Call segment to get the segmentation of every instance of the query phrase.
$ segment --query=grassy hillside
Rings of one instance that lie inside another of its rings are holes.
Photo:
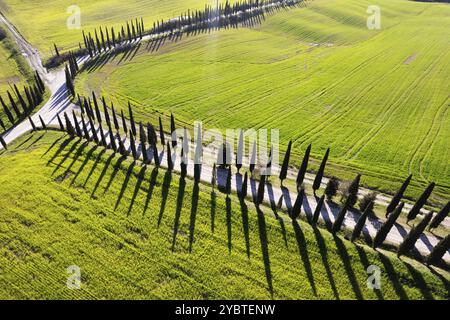
[[[250,29],[226,30],[184,38],[176,43],[168,41],[156,50],[157,45],[143,45],[137,53],[116,56],[91,66],[77,80],[78,92],[87,94],[92,89],[110,98],[120,106],[126,106],[127,99],[135,102],[139,119],[152,119],[156,111],[167,115],[172,111],[180,121],[190,124],[199,119],[209,128],[279,128],[283,146],[290,140],[294,140],[294,151],[297,161],[308,144],[312,142],[314,158],[320,159],[328,146],[332,148],[331,160],[334,168],[328,173],[352,180],[355,172],[362,172],[364,183],[386,191],[395,191],[409,172],[414,174],[414,181],[408,195],[416,198],[430,180],[438,184],[432,200],[444,202],[448,200],[450,176],[448,138],[450,134],[450,119],[448,112],[450,86],[449,55],[450,6],[443,4],[414,2],[403,0],[380,0],[382,30],[368,30],[366,26],[366,9],[373,2],[356,0],[318,0],[310,3],[308,7],[279,12],[267,17],[263,23]]]
[[[170,298],[175,299],[259,299],[272,298],[301,299],[430,299],[449,298],[449,275],[445,271],[435,274],[422,265],[407,258],[400,260],[390,253],[375,251],[363,245],[354,245],[339,237],[333,238],[327,231],[316,229],[301,221],[293,226],[288,218],[278,220],[268,211],[257,213],[252,203],[240,204],[234,195],[228,201],[222,193],[211,195],[209,186],[201,185],[197,189],[189,179],[184,185],[177,175],[170,175],[163,170],[145,169],[113,156],[108,152],[77,140],[70,141],[59,132],[38,133],[25,136],[10,146],[10,150],[0,152],[0,292],[0,298],[78,299],[85,298],[148,299]],[[382,287],[380,291],[369,290],[366,285],[366,267],[372,264],[381,267]],[[76,265],[81,268],[82,286],[80,290],[66,289],[67,274],[66,267]]]
[[[68,29],[66,22],[70,15],[67,8],[72,5],[77,5],[81,11],[81,28],[90,31],[99,26],[118,26],[131,19],[143,17],[149,28],[153,21],[175,17],[189,9],[202,9],[206,3],[215,4],[215,1],[201,0],[132,0],[128,1],[110,0],[80,0],[73,3],[61,0],[50,0],[45,2],[37,0],[0,0],[0,8],[5,14],[18,28],[29,41],[39,49],[44,56],[49,56],[53,49],[53,43],[64,49],[70,49],[78,47],[78,42],[82,41],[81,30],[77,29]],[[36,14],[36,7],[39,7],[39,14]]]

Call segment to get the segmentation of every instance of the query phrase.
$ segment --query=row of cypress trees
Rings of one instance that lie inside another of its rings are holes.
[[[7,98],[6,102],[0,95],[0,101],[1,107],[9,122],[9,124],[0,118],[0,127],[5,131],[10,127],[26,118],[33,110],[37,106],[43,101],[43,96],[45,92],[45,86],[39,74],[35,71],[33,84],[24,86],[22,93],[14,83],[13,88],[13,94],[8,89],[6,92]]]

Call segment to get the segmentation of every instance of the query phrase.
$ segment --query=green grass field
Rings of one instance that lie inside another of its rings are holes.
[[[409,173],[414,173],[414,181],[407,195],[414,198],[419,195],[430,180],[438,184],[431,198],[434,203],[448,202],[450,174],[448,139],[450,135],[449,99],[450,53],[449,49],[450,8],[448,4],[414,2],[403,0],[381,0],[377,2],[381,9],[382,30],[368,30],[366,26],[366,9],[373,1],[345,0],[319,0],[310,2],[307,8],[298,8],[275,13],[258,26],[233,30],[225,30],[183,38],[175,43],[168,41],[154,53],[144,43],[136,54],[118,55],[106,62],[93,66],[78,77],[77,86],[78,93],[87,94],[92,90],[105,95],[119,106],[126,107],[126,101],[131,100],[136,106],[138,120],[153,120],[158,112],[168,116],[172,111],[180,123],[192,125],[194,120],[200,120],[209,128],[279,128],[283,150],[289,140],[294,140],[294,159],[298,165],[304,150],[309,143],[313,143],[313,156],[320,160],[327,147],[331,147],[331,166],[327,173],[346,179],[352,179],[357,171],[363,174],[363,183],[383,191],[394,192]]]
[[[364,245],[355,245],[339,237],[334,238],[325,230],[312,228],[301,220],[294,226],[287,217],[277,220],[268,210],[258,213],[249,201],[242,207],[234,195],[227,201],[224,194],[218,193],[212,198],[210,186],[201,184],[197,189],[189,179],[184,185],[176,174],[170,176],[163,170],[145,169],[79,140],[71,140],[57,132],[37,132],[17,140],[8,151],[0,151],[0,298],[79,299],[85,298],[144,299],[271,299],[270,288],[275,299],[449,299],[449,274],[441,270],[434,273],[419,263],[406,257],[399,261],[393,253],[375,251]],[[381,268],[381,290],[372,291],[366,287],[366,269],[371,263]],[[82,285],[80,291],[66,288],[67,267],[74,265],[81,267]]]
[[[45,58],[54,54],[53,46],[54,42],[63,50],[78,48],[78,42],[82,41],[81,30],[92,31],[100,26],[121,26],[128,20],[143,17],[147,28],[152,27],[153,21],[175,17],[189,9],[202,9],[206,3],[215,4],[215,1],[181,0],[131,0],[126,2],[117,0],[80,0],[73,3],[61,0],[52,0],[43,2],[38,0],[0,0],[0,8],[5,14],[18,28],[29,41],[38,48]],[[74,29],[67,28],[67,19],[71,16],[67,11],[70,5],[77,5],[81,11],[81,29]],[[39,6],[39,14],[34,10]]]

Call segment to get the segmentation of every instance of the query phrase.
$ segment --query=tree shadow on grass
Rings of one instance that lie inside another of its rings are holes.
[[[232,213],[231,200],[228,195],[226,198],[226,215],[227,231],[228,245],[229,253],[231,253],[232,247]]]
[[[89,144],[87,141],[85,141],[78,147],[73,157],[71,162],[67,167],[64,172],[64,174],[66,174],[70,172],[72,168],[84,151]]]
[[[362,300],[364,299],[360,288],[356,277],[351,264],[351,259],[346,248],[344,243],[343,242],[338,236],[334,235],[333,237],[338,251],[338,253],[344,265],[345,270],[349,279],[353,290],[358,300]]]
[[[409,298],[403,288],[397,273],[389,258],[387,257],[382,253],[378,251],[378,255],[380,260],[383,264],[386,271],[386,273],[389,278],[389,279],[393,286],[396,293],[401,300],[409,300]]]
[[[357,251],[362,265],[363,265],[364,269],[365,270],[369,269],[368,268],[371,264],[368,259],[365,250],[358,245],[356,244],[354,245]],[[384,300],[384,297],[381,290],[379,289],[374,288],[373,290],[377,296],[378,299],[380,300]]]
[[[175,251],[176,239],[178,232],[181,213],[183,206],[184,195],[185,191],[186,183],[184,178],[180,177],[179,182],[179,188],[177,198],[177,203],[175,215],[173,232],[172,247],[171,249],[173,253]]]
[[[214,233],[215,229],[215,221],[216,209],[216,205],[217,193],[216,195],[215,191],[211,191],[211,197],[210,201],[211,207],[211,214],[210,212],[211,220],[211,232]]]
[[[268,243],[268,239],[267,234],[265,217],[264,213],[256,206],[258,222],[259,234],[264,265],[266,278],[270,295],[273,297],[273,287],[271,270],[270,263]]]
[[[422,294],[424,299],[429,300],[434,300],[434,297],[424,278],[423,277],[420,272],[419,272],[412,266],[408,263],[404,263],[404,264],[412,276],[415,283],[415,285],[417,285],[420,290]]]
[[[293,222],[292,223],[295,234],[298,246],[300,257],[303,263],[311,288],[313,292],[314,296],[317,296],[317,290],[315,284],[315,282],[311,265],[308,252],[305,238],[300,226],[296,220],[295,219],[291,221]]]
[[[120,169],[122,164],[127,158],[126,156],[121,156],[117,161],[114,166],[114,169],[107,184],[103,193],[104,194],[106,194],[109,190],[116,176]]]
[[[126,171],[126,176],[121,189],[119,195],[115,204],[114,211],[117,210],[118,207],[123,197],[124,193],[127,188],[130,178],[133,172],[135,166],[135,162],[132,162],[129,166],[127,172]]]
[[[278,222],[279,222],[281,231],[286,248],[288,248],[288,244],[286,231],[285,224],[283,219],[278,213],[277,209],[277,205],[275,201],[272,185],[273,184],[268,183],[267,185],[267,189],[269,197],[270,202],[270,206],[273,213]],[[283,193],[281,196],[284,199]]]
[[[336,300],[340,300],[340,297],[338,292],[330,265],[328,259],[328,255],[327,251],[328,251],[326,243],[320,231],[317,227],[314,227],[313,229],[318,247],[321,255],[322,262],[325,268],[330,285],[333,292],[334,297]]]
[[[144,216],[148,208],[150,202],[152,198],[154,188],[156,184],[156,181],[158,173],[158,168],[155,167],[152,171],[151,175],[145,203],[143,211],[143,214]]]
[[[137,176],[136,186],[135,187],[132,198],[131,198],[129,206],[127,213],[128,217],[130,215],[134,205],[135,201],[140,189],[145,176],[145,174],[147,167],[145,166],[143,166],[139,172]]]
[[[172,179],[172,175],[171,171],[167,170],[164,176],[164,178],[162,186],[162,197],[160,209],[159,213],[158,218],[157,226],[159,227],[161,223],[163,216],[167,200],[170,187]]]
[[[84,182],[83,185],[83,187],[87,187],[86,186],[96,169],[101,159],[106,152],[106,149],[102,148],[100,152],[98,154],[95,159],[95,161]],[[89,158],[86,159],[89,161]]]
[[[104,167],[97,181],[91,194],[91,198],[94,198],[95,196],[96,191],[97,191],[99,186],[103,179],[111,163],[113,158],[115,157],[115,153],[114,153],[110,155],[105,163]]]
[[[247,257],[250,258],[250,245],[249,228],[249,224],[248,207],[246,204],[244,199],[240,198],[240,206],[242,215],[242,219],[244,235],[245,240]]]
[[[76,149],[81,140],[78,140],[74,142],[70,148],[66,153],[61,160],[56,166],[53,171],[51,175],[53,176],[61,167],[70,156]]]
[[[48,161],[47,164],[48,165],[54,161],[65,148],[70,142],[74,140],[75,139],[70,137],[61,143],[58,149]],[[58,138],[46,151],[41,157],[41,158],[48,154],[64,137],[65,136]]]
[[[190,224],[189,228],[190,232],[189,237],[189,252],[192,252],[192,248],[194,240],[194,235],[196,219],[197,210],[198,206],[199,194],[199,187],[198,183],[195,183],[193,189],[192,202],[191,207]]]

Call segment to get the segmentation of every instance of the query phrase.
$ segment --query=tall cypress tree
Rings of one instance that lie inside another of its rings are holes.
[[[113,105],[111,102],[112,115],[113,117],[114,127],[116,131],[119,130],[119,124],[115,110]]]
[[[87,126],[84,118],[83,114],[81,114],[81,118],[83,130],[84,138],[89,141],[91,140]]]
[[[75,129],[76,135],[79,137],[83,137],[83,134],[79,125],[79,123],[75,113],[73,109],[72,112],[72,113]]]
[[[354,207],[358,199],[359,186],[360,182],[361,176],[362,175],[358,174],[357,175],[350,185],[349,185],[345,195],[346,199],[347,197],[349,207]]]
[[[119,133],[117,132],[118,141],[119,147],[119,153],[123,156],[127,156],[128,153],[126,149],[122,139]]]
[[[417,241],[421,235],[424,231],[426,227],[431,220],[433,215],[433,212],[429,212],[420,223],[411,230],[400,245],[397,252],[397,256],[399,257],[407,253],[414,248],[414,246]]]
[[[256,203],[258,206],[263,203],[264,198],[265,188],[266,176],[262,174],[259,185],[258,186]]]
[[[140,137],[140,141],[143,158],[145,164],[148,164],[149,162],[149,158],[147,152],[146,144],[147,140],[146,134],[143,126],[141,122],[139,125]]]
[[[5,103],[2,97],[0,95],[0,102],[3,108],[4,112],[8,118],[8,119],[12,125],[14,122],[14,118],[12,114]]]
[[[24,114],[27,114],[28,111],[27,106],[24,99],[23,98],[16,85],[15,83],[13,86],[13,87],[20,104],[23,110]]]
[[[33,121],[29,115],[28,118],[28,119],[32,127],[32,130],[34,131],[38,130],[37,129]]]
[[[175,148],[177,146],[177,142],[176,129],[175,122],[173,114],[171,114],[171,120],[170,118],[171,124],[171,143],[173,148]]]
[[[303,204],[303,200],[305,193],[304,189],[303,188],[298,192],[294,205],[291,210],[291,215],[290,213],[292,220],[298,219],[297,218],[300,216],[302,204]]]
[[[137,135],[137,131],[135,122],[130,102],[128,102],[128,107],[130,119],[131,129],[132,134],[135,136]]]
[[[92,135],[92,137],[95,143],[98,144],[99,144],[100,141],[99,141],[95,126],[92,118],[89,117],[88,120],[89,118],[89,123]]]
[[[241,189],[240,196],[243,200],[244,199],[247,197],[248,183],[248,174],[249,173],[245,172]]]
[[[287,176],[288,169],[290,158],[292,143],[292,141],[289,141],[288,147],[286,151],[282,166],[280,171],[279,178],[281,181],[281,185],[283,182],[283,180],[285,180]]]
[[[391,212],[397,207],[403,196],[412,178],[412,174],[410,174],[406,180],[404,182],[400,188],[394,196],[389,204],[386,209],[386,217],[388,216],[390,212]]]
[[[256,141],[253,142],[251,157],[250,162],[249,169],[251,173],[252,176],[255,168],[257,159],[257,150]]]
[[[330,149],[328,148],[323,159],[315,178],[313,185],[313,190],[315,195],[316,193],[316,191],[320,188],[321,184],[325,169],[326,163],[328,159],[330,151]]]
[[[107,123],[109,129],[110,127],[111,129],[111,123],[109,114],[107,105],[104,97],[102,97],[102,102],[104,113],[105,119]]]
[[[0,137],[0,143],[3,147],[6,151],[7,149],[7,145],[5,141],[1,135]]]
[[[242,168],[243,159],[244,147],[244,134],[242,128],[240,131],[238,145],[236,156],[236,167],[239,174],[241,168]]]
[[[408,222],[411,220],[415,219],[418,214],[419,214],[420,210],[426,203],[434,188],[435,184],[434,182],[433,182],[429,184],[429,185],[416,202],[413,207],[410,211],[407,216],[407,220]]]
[[[121,111],[121,115],[123,130],[126,135],[128,132],[128,130],[126,120],[122,109]]]
[[[64,113],[64,116],[66,124],[66,130],[68,134],[72,137],[75,137],[76,133],[70,120],[66,113]]]
[[[369,214],[371,211],[371,209],[372,205],[368,205],[364,211],[359,218],[355,226],[351,236],[351,242],[354,242],[360,235],[365,225],[365,223]]]
[[[161,117],[159,117],[159,129],[160,137],[160,141],[163,146],[166,144],[165,141],[164,131]]]
[[[444,238],[433,248],[431,252],[427,258],[426,263],[429,265],[438,265],[446,252],[450,249],[450,234],[449,234]]]
[[[389,232],[392,228],[403,209],[405,203],[401,202],[399,206],[390,214],[385,222],[380,228],[377,233],[373,241],[373,248],[377,248],[378,247],[383,243],[387,236]]]
[[[183,178],[187,175],[187,159],[185,155],[185,146],[183,142],[181,150],[181,159],[180,163],[181,175]]]
[[[4,123],[0,117],[0,125],[4,131],[5,129],[6,131],[6,127]]]
[[[225,191],[228,197],[231,193],[231,184],[232,176],[231,167],[232,166],[228,167],[226,183]]]
[[[65,131],[65,128],[61,119],[59,115],[60,114],[57,114],[57,118],[60,128],[61,131]]]
[[[40,115],[39,114],[39,119],[42,127],[45,131],[47,128],[47,127],[44,121]]]
[[[315,226],[317,223],[320,216],[321,211],[324,203],[325,197],[325,195],[322,195],[322,196],[317,203],[313,216],[312,221],[311,221],[313,226]]]
[[[95,110],[95,114],[97,119],[97,121],[99,124],[102,120],[99,108],[97,99],[95,93],[96,92],[92,92],[92,96]]]
[[[350,206],[348,198],[347,200],[344,205],[343,205],[334,222],[332,228],[332,233],[334,234],[338,232],[341,228],[345,218],[345,216]]]
[[[169,142],[167,142],[167,152],[166,150],[167,156],[167,162],[168,170],[171,171],[173,170],[173,164],[171,150]]]
[[[130,131],[130,144],[132,155],[134,159],[134,160],[138,160],[137,152],[136,148],[135,141],[133,134],[132,135]]]
[[[448,215],[450,211],[450,200],[441,210],[439,213],[437,213],[433,219],[430,224],[429,229],[432,229],[437,228]]]
[[[151,147],[156,146],[157,142],[157,137],[156,132],[153,126],[149,123],[147,123],[147,129],[148,141]]]
[[[7,94],[10,101],[10,103],[12,107],[12,108],[16,114],[16,115],[19,119],[21,117],[21,113],[16,104],[16,103],[11,94],[8,90],[7,93]]]
[[[152,146],[153,153],[153,157],[155,162],[155,166],[158,167],[159,167],[160,163],[159,158],[158,150],[156,145]]]

